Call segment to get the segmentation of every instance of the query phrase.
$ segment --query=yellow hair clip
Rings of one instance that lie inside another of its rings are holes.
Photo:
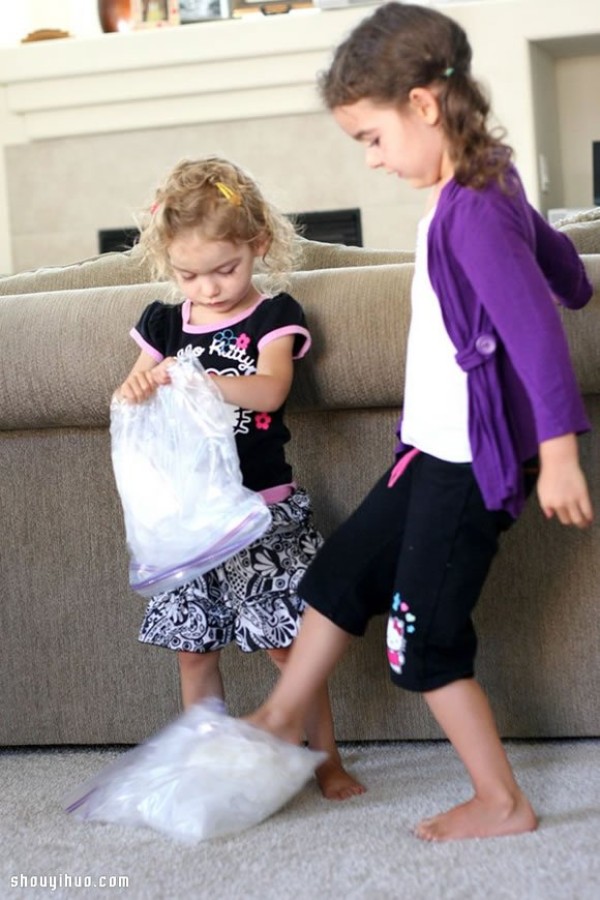
[[[215,182],[215,186],[226,200],[237,207],[241,205],[242,201],[240,194],[227,185],[222,182],[218,181]]]

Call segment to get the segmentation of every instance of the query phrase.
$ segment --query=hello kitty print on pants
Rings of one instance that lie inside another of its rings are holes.
[[[388,661],[393,671],[398,674],[402,672],[405,661],[405,654],[407,639],[415,630],[416,617],[410,611],[410,607],[401,597],[397,591],[392,600],[392,610],[388,619],[386,640]]]

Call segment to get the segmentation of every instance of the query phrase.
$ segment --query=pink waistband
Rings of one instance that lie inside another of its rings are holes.
[[[395,465],[392,470],[388,482],[388,487],[393,487],[396,482],[401,476],[413,458],[420,452],[417,448],[413,448],[402,456]]]
[[[280,485],[265,489],[259,492],[266,504],[272,504],[284,501],[290,497],[296,488],[296,482],[289,483],[291,484]]]

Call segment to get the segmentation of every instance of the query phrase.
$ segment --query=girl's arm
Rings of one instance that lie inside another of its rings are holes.
[[[210,375],[218,387],[226,402],[247,409],[269,412],[279,409],[286,400],[292,385],[293,373],[293,351],[294,335],[286,335],[270,341],[261,350],[259,354],[256,374],[238,377],[233,377],[222,375]]]
[[[582,433],[590,427],[575,374],[564,329],[546,277],[539,264],[526,227],[526,219],[519,213],[528,207],[517,198],[499,192],[466,190],[446,215],[447,223],[436,244],[437,274],[430,269],[436,291],[440,297],[448,290],[467,298],[464,306],[471,302],[480,303],[488,315],[491,325],[500,338],[506,353],[529,398],[532,408],[539,445],[546,441],[571,432]],[[467,340],[480,323],[467,314],[465,332]],[[591,293],[591,286],[587,285],[580,300]],[[454,261],[451,268],[445,261],[447,257]],[[556,232],[556,238],[569,239]]]
[[[269,412],[278,409],[286,400],[291,387],[293,376],[293,360],[292,356],[294,335],[286,335],[267,344],[261,351],[259,355],[256,374],[238,377],[210,374],[226,402],[248,409]],[[159,385],[169,383],[170,379],[167,370],[174,360],[171,356],[158,363],[148,352],[142,351],[131,371],[119,389],[115,392],[115,396],[133,403],[139,403],[149,398]]]
[[[593,290],[582,261],[575,247],[567,235],[558,231],[552,226],[534,209],[530,208],[536,235],[536,252],[537,260],[547,280],[553,294],[561,305],[571,309],[579,309],[586,305],[592,296]]]
[[[547,518],[557,517],[562,524],[575,525],[581,528],[588,526],[593,521],[593,510],[585,477],[579,465],[578,448],[575,434],[571,433],[541,442],[539,447],[540,471],[537,488],[540,505]]]

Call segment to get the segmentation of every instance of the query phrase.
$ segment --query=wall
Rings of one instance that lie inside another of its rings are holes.
[[[593,205],[592,162],[592,142],[600,139],[600,106],[592,99],[600,83],[600,34],[591,38],[572,38],[558,42],[550,41],[531,44],[532,82],[535,115],[534,121],[537,152],[546,158],[549,183],[545,191],[541,190],[538,206],[544,211],[556,207],[585,208]]]
[[[210,23],[151,34],[105,35],[58,46],[0,49],[0,139],[4,144],[4,166],[0,166],[0,272],[68,262],[96,253],[97,230],[131,224],[133,211],[146,200],[157,178],[181,156],[216,152],[231,156],[251,170],[286,212],[360,206],[366,246],[411,248],[424,197],[396,180],[365,170],[362,149],[348,141],[321,108],[314,86],[315,73],[326,65],[331,48],[370,9],[360,8],[265,20]],[[538,207],[591,205],[591,141],[600,131],[596,98],[600,61],[600,4],[595,0],[572,0],[567,4],[548,4],[541,0],[491,0],[485,3],[449,4],[444,8],[465,26],[474,48],[474,72],[490,88],[497,120],[507,128],[530,198]],[[545,152],[550,164],[550,188],[545,194],[539,190],[538,153]]]
[[[0,0],[0,13],[2,24],[0,35],[0,45],[9,45],[18,43],[24,36],[35,30],[51,28],[65,30],[79,37],[101,33],[101,28],[97,13],[97,0],[24,0]]]
[[[97,252],[97,230],[131,225],[133,212],[147,200],[155,183],[179,158],[215,153],[233,158],[259,178],[266,192],[285,211],[292,212],[361,207],[364,239],[372,246],[411,246],[413,239],[413,224],[424,199],[398,181],[375,177],[363,166],[361,151],[338,130],[328,115],[319,113],[196,125],[43,141],[7,148],[7,164],[10,174],[9,193],[16,270],[80,259]],[[327,148],[318,154],[318,166],[315,160],[315,148]],[[21,202],[31,196],[36,202]]]
[[[564,182],[559,129],[555,126],[559,119],[557,92],[557,67],[555,59],[539,45],[531,44],[532,85],[533,106],[535,111],[534,122],[535,142],[538,154],[539,196],[539,207],[544,210],[562,206],[564,202]]]
[[[560,59],[557,63],[557,105],[562,165],[565,174],[563,199],[565,206],[593,205],[592,174],[591,160],[592,154],[591,144],[593,140],[600,140],[600,104],[598,100],[600,89],[600,51],[595,55],[585,55],[578,57]]]

